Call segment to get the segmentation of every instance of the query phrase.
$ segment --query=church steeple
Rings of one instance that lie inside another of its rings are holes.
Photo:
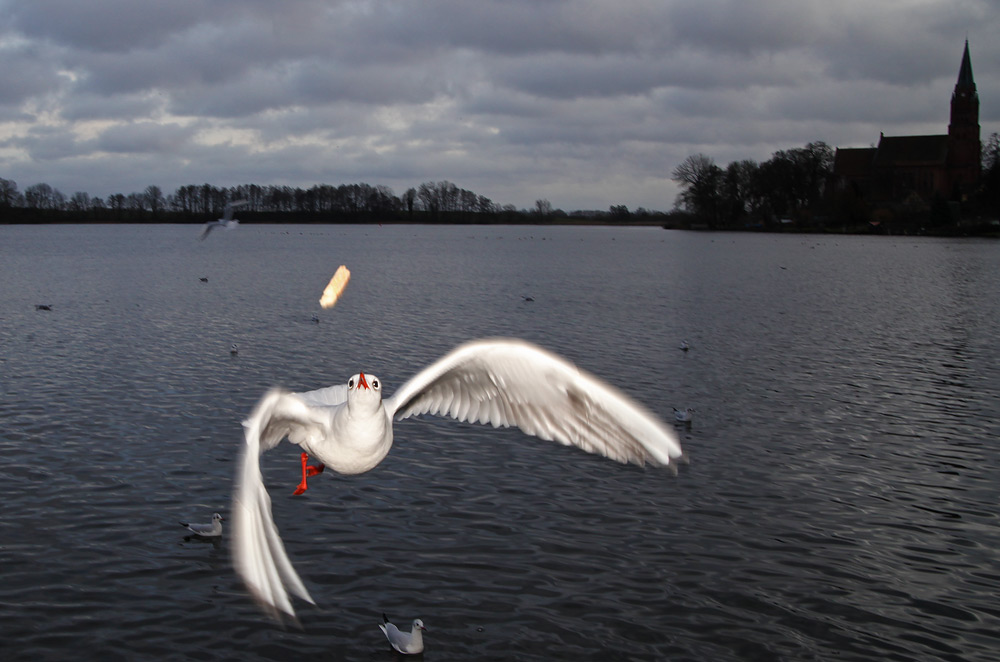
[[[957,129],[969,130],[974,128],[977,140],[979,135],[979,100],[975,82],[973,77],[968,40],[966,40],[958,78],[951,98],[951,120],[949,130],[949,136]]]
[[[976,87],[974,82],[969,51],[969,45],[968,40],[966,40],[957,83],[957,86],[968,87],[975,91]]]
[[[966,40],[958,77],[951,99],[951,113],[948,134],[949,141],[948,158],[949,168],[952,174],[953,186],[967,191],[975,184],[979,177],[981,148],[979,117],[979,98],[973,76],[968,40]]]

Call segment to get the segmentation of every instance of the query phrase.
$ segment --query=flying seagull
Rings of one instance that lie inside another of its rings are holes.
[[[383,461],[393,442],[393,422],[421,414],[444,415],[457,420],[520,428],[526,434],[580,448],[626,464],[667,466],[683,455],[675,432],[641,405],[617,389],[558,356],[523,340],[491,339],[470,342],[460,346],[416,374],[385,400],[381,379],[361,371],[345,383],[299,394],[276,389],[266,393],[243,424],[245,440],[233,502],[234,538],[234,566],[251,593],[272,616],[296,616],[287,591],[315,604],[289,559],[271,513],[270,500],[262,479],[260,456],[286,438],[301,448],[302,476],[296,495],[308,489],[307,477],[321,473],[326,466],[341,474],[363,474]],[[309,454],[321,461],[317,466],[307,466]]]
[[[223,217],[215,221],[206,223],[200,235],[200,239],[204,241],[214,228],[225,228],[230,230],[234,229],[239,225],[239,221],[233,218],[234,208],[246,204],[248,200],[238,200],[227,203],[224,208]]]

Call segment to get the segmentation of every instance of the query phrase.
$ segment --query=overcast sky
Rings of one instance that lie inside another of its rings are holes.
[[[399,195],[422,182],[446,180],[502,203],[530,209],[539,198],[561,209],[606,209],[611,205],[670,210],[678,193],[669,173],[690,154],[706,153],[720,165],[747,158],[764,161],[775,151],[821,140],[833,146],[868,146],[886,135],[946,134],[950,100],[967,36],[981,103],[982,138],[1000,128],[1000,7],[994,0],[459,0],[0,0],[0,176],[25,187],[44,181],[69,196],[78,191],[100,196],[141,191],[153,183],[169,194],[185,184],[384,184]]]

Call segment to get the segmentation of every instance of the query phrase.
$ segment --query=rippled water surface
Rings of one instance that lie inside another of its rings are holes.
[[[425,620],[428,660],[996,660],[1000,654],[1000,547],[998,447],[1000,411],[1000,243],[979,240],[695,234],[649,229],[499,227],[249,226],[198,241],[194,226],[0,226],[0,659],[393,660],[376,625],[384,611],[397,621]],[[268,386],[305,390],[341,382],[360,369],[379,375],[390,393],[416,370],[463,340],[491,335],[514,335],[542,344],[621,387],[668,420],[673,407],[694,407],[694,423],[677,431],[691,460],[677,474],[628,466],[508,431],[432,419],[399,422],[393,451],[377,469],[360,476],[321,475],[302,498],[290,496],[298,479],[298,449],[286,444],[264,456],[266,478],[285,545],[319,606],[298,603],[301,630],[271,624],[245,594],[229,563],[229,536],[215,544],[186,539],[178,520],[208,521],[214,510],[227,515],[243,419]],[[339,263],[352,268],[352,283],[335,309],[319,310],[317,298]]]

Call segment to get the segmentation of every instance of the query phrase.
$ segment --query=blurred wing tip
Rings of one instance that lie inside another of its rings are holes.
[[[255,588],[248,585],[247,589],[261,610],[264,611],[271,620],[283,627],[291,625],[298,629],[302,629],[301,623],[293,608],[284,609],[270,602]]]
[[[654,466],[663,468],[670,472],[674,476],[678,475],[680,465],[684,465],[689,464],[688,454],[682,450],[679,454],[671,456],[668,462],[664,462],[654,461]]]

